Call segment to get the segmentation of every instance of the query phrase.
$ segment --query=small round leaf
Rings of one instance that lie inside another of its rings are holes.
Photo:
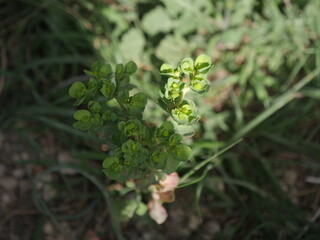
[[[165,168],[167,164],[168,154],[163,152],[156,152],[154,153],[153,153],[150,159],[150,164],[152,168],[157,169],[163,169]]]
[[[74,118],[79,121],[86,122],[88,122],[90,118],[91,114],[88,110],[81,109],[83,110],[77,110],[74,114]]]
[[[125,73],[129,74],[130,75],[134,74],[136,72],[137,68],[137,66],[135,62],[131,61],[129,61],[125,66]]]
[[[180,66],[182,71],[186,74],[190,74],[193,73],[194,69],[193,60],[190,58],[187,58],[183,59]]]
[[[202,54],[198,56],[195,61],[195,66],[196,70],[200,73],[207,73],[210,69],[212,66],[211,62],[211,58],[207,55],[206,54]]]
[[[164,63],[160,68],[160,73],[164,75],[168,75],[170,76],[174,74],[174,68],[170,65],[166,63]]]
[[[179,144],[179,145],[173,148],[172,152],[174,156],[175,157],[179,160],[182,161],[186,161],[190,158],[192,151],[190,147],[186,145],[182,144]]]
[[[80,82],[76,82],[72,84],[72,85],[69,89],[69,95],[73,98],[74,98],[78,99],[83,97],[86,93],[87,88],[86,87],[84,83]]]

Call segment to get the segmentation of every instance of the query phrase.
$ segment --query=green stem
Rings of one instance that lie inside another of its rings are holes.
[[[120,107],[122,111],[127,111],[127,109],[121,101],[117,98],[115,98]]]
[[[201,162],[194,167],[188,172],[180,179],[180,184],[181,184],[185,183],[187,179],[191,176],[197,171],[203,167],[207,164],[213,161],[214,160],[223,153],[225,152],[237,144],[241,141],[242,141],[242,139],[238,139],[238,140],[229,145],[221,150],[217,153]],[[216,161],[213,166],[214,167],[220,164],[220,161]]]

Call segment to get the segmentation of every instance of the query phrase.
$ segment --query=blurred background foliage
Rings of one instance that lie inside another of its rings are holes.
[[[320,191],[319,185],[320,127],[320,23],[320,2],[316,0],[257,0],[196,0],[93,0],[23,0],[9,1],[1,0],[0,5],[0,121],[2,162],[24,169],[30,182],[34,181],[31,207],[35,206],[44,213],[36,216],[27,239],[44,239],[44,219],[50,219],[58,230],[68,239],[83,239],[92,230],[103,239],[124,235],[126,239],[145,239],[143,232],[157,235],[153,239],[214,239],[254,239],[319,239]],[[121,213],[130,217],[133,213],[127,203],[133,200],[105,190],[107,185],[117,188],[102,175],[100,164],[106,155],[107,145],[72,128],[74,110],[67,90],[73,82],[87,79],[83,72],[96,59],[103,59],[112,64],[134,60],[140,69],[133,82],[151,98],[144,119],[157,125],[167,117],[155,103],[162,80],[159,74],[159,68],[163,62],[175,65],[185,57],[194,57],[201,53],[209,54],[215,65],[209,76],[212,86],[210,91],[202,98],[193,99],[198,103],[202,117],[193,139],[187,139],[193,150],[193,159],[179,169],[181,176],[197,164],[208,159],[233,140],[243,138],[242,142],[214,161],[210,161],[188,181],[201,180],[194,184],[178,190],[176,203],[169,206],[169,216],[182,209],[186,218],[177,222],[177,217],[168,220],[164,225],[156,226],[147,216],[134,218],[122,226],[118,223],[117,213],[111,211],[118,204]],[[194,229],[184,221],[195,214],[202,222]],[[44,199],[43,194],[50,189],[56,193]],[[8,230],[8,221],[0,226],[5,235]],[[75,227],[80,215],[84,220],[81,227]],[[58,206],[68,206],[61,211],[48,210]],[[13,224],[13,228],[18,234],[24,231]],[[176,224],[178,230],[174,231],[169,224]],[[213,223],[216,231],[208,232]],[[60,219],[64,219],[69,224],[61,224]],[[117,203],[113,203],[110,193]],[[0,214],[5,215],[4,209]]]

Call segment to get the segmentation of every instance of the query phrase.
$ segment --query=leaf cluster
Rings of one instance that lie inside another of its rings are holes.
[[[173,123],[168,121],[163,122],[159,127],[147,125],[142,119],[142,115],[148,100],[147,96],[141,92],[137,92],[131,95],[131,90],[136,87],[130,83],[130,77],[138,69],[135,63],[131,61],[126,64],[117,64],[113,70],[112,65],[99,62],[94,62],[91,67],[90,71],[86,70],[85,72],[90,78],[87,83],[81,82],[76,82],[69,88],[69,95],[76,100],[75,105],[82,107],[73,114],[76,121],[73,126],[77,129],[85,131],[103,136],[103,134],[111,136],[111,141],[115,147],[112,155],[107,157],[102,163],[103,171],[109,178],[122,182],[130,179],[143,179],[150,178],[150,181],[154,181],[161,172],[168,173],[174,172],[180,163],[189,159],[191,154],[191,148],[182,143],[183,136],[175,132]],[[188,102],[181,106],[181,111],[188,115],[189,108],[188,107],[191,103]],[[118,106],[113,106],[109,103],[113,101],[116,102]]]
[[[161,74],[167,78],[167,82],[164,87],[161,93],[161,99],[158,100],[160,104],[171,116],[176,123],[180,125],[193,125],[198,121],[200,117],[194,102],[185,98],[185,94],[190,90],[197,94],[202,94],[208,91],[210,83],[207,79],[207,74],[213,65],[212,65],[210,57],[205,54],[200,54],[194,62],[192,58],[186,58],[181,61],[180,66],[176,68],[166,63],[161,66],[160,70]]]

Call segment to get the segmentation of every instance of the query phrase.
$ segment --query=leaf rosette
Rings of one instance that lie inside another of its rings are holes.
[[[200,118],[198,113],[194,102],[190,100],[185,100],[176,108],[175,108],[171,111],[171,115],[174,120],[179,124],[184,125],[191,125],[196,123],[199,119]]]
[[[118,157],[108,157],[103,161],[102,168],[103,166],[103,171],[109,178],[117,180],[121,180],[118,178],[121,178],[122,167],[121,165]]]
[[[146,148],[142,147],[140,143],[134,141],[130,139],[124,143],[121,147],[121,151],[122,151],[124,155],[124,165],[128,167],[137,167],[145,161],[147,157],[149,152]]]
[[[155,151],[150,158],[150,164],[152,168],[157,169],[165,169],[166,165],[167,165],[168,155],[167,153],[159,151]]]
[[[197,93],[201,94],[206,92],[208,91],[210,86],[210,82],[207,79],[206,75],[200,74],[199,74],[190,80],[190,89]]]
[[[161,141],[159,142],[167,141],[170,137],[170,136],[174,134],[174,124],[173,126],[172,122],[167,121],[163,123],[162,124],[158,129],[157,128],[154,134],[155,139],[157,139]]]
[[[181,78],[182,72],[180,68],[174,68],[170,65],[166,63],[164,63],[160,68],[160,73],[165,76],[171,77],[177,79]]]
[[[164,96],[168,99],[174,100],[182,95],[182,92],[184,88],[185,84],[184,82],[178,79],[173,78],[169,78],[167,83],[165,86],[165,92]]]
[[[176,146],[169,152],[171,152],[174,158],[180,161],[186,161],[190,158],[192,151],[190,147],[184,144],[180,144]]]
[[[74,83],[73,83],[69,90],[69,94],[72,98],[79,99],[84,97],[86,93],[87,89],[84,83],[80,82],[76,82]]]

